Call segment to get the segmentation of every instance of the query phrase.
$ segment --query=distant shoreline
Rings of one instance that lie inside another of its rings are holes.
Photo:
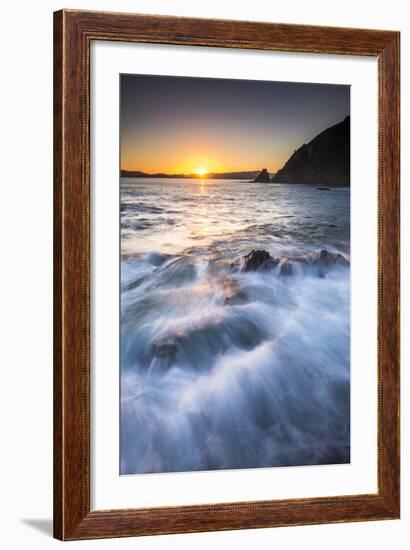
[[[121,177],[138,178],[147,178],[188,179],[240,179],[247,180],[255,178],[259,171],[260,170],[234,172],[212,173],[208,173],[202,176],[196,173],[188,174],[173,174],[159,173],[151,174],[137,171],[120,170]]]

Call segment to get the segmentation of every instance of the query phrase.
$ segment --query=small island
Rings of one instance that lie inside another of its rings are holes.
[[[270,177],[268,172],[266,168],[263,168],[253,181],[256,182],[269,183],[270,181]]]

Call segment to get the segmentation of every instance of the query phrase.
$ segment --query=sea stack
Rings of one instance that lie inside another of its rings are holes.
[[[270,179],[269,174],[266,168],[263,168],[259,174],[258,174],[254,180],[254,182],[270,183]]]

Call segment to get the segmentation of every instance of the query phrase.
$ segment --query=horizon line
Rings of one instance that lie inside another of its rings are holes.
[[[146,172],[142,170],[134,169],[120,168],[121,173],[122,172],[139,173],[148,176],[156,176],[159,174],[169,175],[176,176],[194,176],[199,178],[218,174],[243,173],[257,173],[261,171],[266,169],[270,173],[276,173],[276,172],[265,167],[264,168],[237,170],[211,171],[207,172],[204,174],[199,174],[196,172],[165,172],[161,171],[153,172]]]

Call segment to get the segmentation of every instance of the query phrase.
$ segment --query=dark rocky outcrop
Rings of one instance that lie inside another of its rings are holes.
[[[330,252],[325,249],[318,250],[305,256],[301,256],[278,258],[272,257],[266,250],[253,250],[248,254],[242,257],[240,263],[240,269],[245,272],[270,270],[278,267],[278,275],[283,276],[292,276],[298,268],[298,266],[309,268],[314,268],[314,272],[320,276],[325,276],[329,269],[334,266],[341,266],[346,267],[351,264],[344,256],[339,253]]]
[[[323,267],[328,267],[333,265],[337,265],[346,266],[350,265],[349,261],[344,258],[344,256],[339,253],[332,253],[325,249],[319,251],[312,254],[311,258],[311,262]]]
[[[250,271],[265,270],[270,269],[278,265],[279,261],[272,257],[267,251],[263,250],[253,250],[241,259],[241,271]]]
[[[258,174],[254,180],[254,182],[270,183],[270,177],[268,172],[266,168],[263,168],[259,174]]]
[[[341,122],[325,130],[308,143],[297,149],[282,168],[272,177],[272,182],[285,183],[301,183],[337,186],[350,186],[350,117],[348,116]]]

